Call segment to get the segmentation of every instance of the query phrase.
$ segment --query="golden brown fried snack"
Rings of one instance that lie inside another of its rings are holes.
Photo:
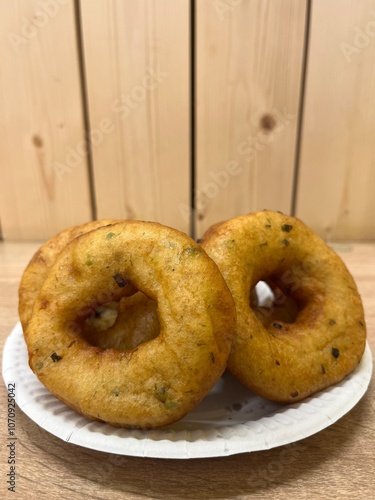
[[[181,418],[197,404],[213,387],[225,369],[235,330],[235,312],[233,299],[217,266],[198,245],[184,233],[156,223],[136,221],[123,221],[82,235],[74,239],[63,249],[49,273],[36,300],[32,317],[25,334],[30,366],[40,380],[55,396],[88,418],[101,420],[116,426],[151,428],[171,423]],[[120,300],[124,296],[132,294],[135,288],[157,303],[161,333],[155,338],[127,351],[97,348],[82,338],[82,323],[92,311],[106,303]]]
[[[300,220],[273,211],[263,211],[238,217],[214,226],[204,235],[202,246],[218,265],[234,297],[237,313],[237,335],[228,364],[229,370],[250,389],[268,399],[284,402],[292,402],[300,400],[340,381],[356,367],[365,351],[366,331],[362,302],[352,277],[339,256]],[[250,292],[260,280],[270,280],[298,305],[298,314],[291,323],[273,317],[270,324],[259,320],[250,306]]]
[[[62,250],[71,240],[80,235],[99,227],[107,225],[117,221],[112,219],[95,221],[74,226],[63,230],[50,239],[40,247],[31,260],[24,272],[19,287],[19,314],[21,323],[24,331],[29,323],[36,298],[48,274],[50,269],[55,262],[57,257]]]
[[[122,298],[120,302],[102,305],[99,311],[94,311],[93,317],[88,319],[84,325],[84,337],[94,345],[105,348],[110,347],[122,350],[133,348],[140,343],[151,339],[158,335],[160,327],[157,315],[156,304],[140,292],[133,296]],[[74,238],[91,230],[120,221],[113,219],[97,220],[64,229],[41,246],[31,260],[22,277],[19,289],[19,315],[24,331],[30,319],[35,300],[49,271],[62,249]]]

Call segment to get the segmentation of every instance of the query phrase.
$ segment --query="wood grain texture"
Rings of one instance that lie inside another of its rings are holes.
[[[93,147],[93,159],[98,217],[132,218],[154,220],[185,231],[189,230],[190,165],[189,110],[189,0],[146,1],[112,0],[107,2],[88,0],[81,0],[81,7],[91,128],[102,131],[102,136]]]
[[[91,219],[91,206],[88,183],[86,156],[79,156],[74,162],[74,168],[68,165],[69,148],[75,149],[83,141],[84,133],[73,1],[41,3],[37,0],[0,2],[1,67],[0,72],[0,124],[1,128],[0,161],[1,183],[0,212],[3,235],[5,239],[24,239],[47,238],[62,228]]]
[[[292,199],[297,122],[303,56],[306,2],[297,0],[251,0],[244,2],[214,2],[207,0],[196,3],[197,85],[197,181],[196,191],[197,225],[199,236],[212,223],[255,210],[266,208],[290,212]]]
[[[312,4],[310,36],[302,134],[301,158],[299,172],[297,215],[328,241],[345,240],[375,240],[375,198],[373,194],[375,182],[375,115],[373,111],[375,104],[374,84],[375,80],[375,0],[357,0],[315,0]]]
[[[180,500],[247,498],[276,499],[330,499],[373,498],[375,483],[373,468],[375,457],[375,385],[372,381],[367,393],[354,409],[333,425],[319,433],[297,443],[266,451],[212,459],[182,460],[165,460],[136,458],[103,453],[83,448],[61,441],[40,428],[18,409],[16,414],[17,454],[17,469],[16,494],[7,492],[5,476],[8,470],[5,442],[7,423],[6,391],[4,385],[0,385],[0,419],[3,443],[0,449],[0,498],[59,499],[63,497],[77,500],[100,499],[142,499],[146,498]],[[5,340],[17,320],[17,288],[21,273],[38,245],[32,244],[0,243],[0,346],[2,351]],[[336,250],[346,263],[357,283],[363,300],[368,330],[368,341],[374,353],[375,347],[375,245],[359,244],[351,246],[335,246]]]

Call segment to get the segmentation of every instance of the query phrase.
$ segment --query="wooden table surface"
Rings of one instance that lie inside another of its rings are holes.
[[[3,383],[0,390],[1,410],[0,417],[2,445],[1,450],[0,498],[132,499],[151,498],[180,499],[219,499],[236,498],[309,499],[375,498],[375,384],[371,382],[367,393],[353,409],[336,423],[316,434],[299,442],[271,450],[217,458],[181,460],[139,458],[113,455],[87,449],[62,441],[37,426],[20,410],[16,408],[16,493],[7,491],[7,476],[9,472],[7,438],[7,393]],[[17,287],[24,267],[39,245],[35,243],[0,243],[0,342],[2,351],[6,338],[17,321]],[[346,263],[356,280],[363,299],[366,315],[369,345],[375,353],[375,244],[336,245],[338,252]]]

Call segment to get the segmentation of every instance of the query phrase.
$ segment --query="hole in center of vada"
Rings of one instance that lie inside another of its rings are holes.
[[[257,317],[266,328],[272,324],[276,328],[282,329],[283,323],[294,323],[298,315],[300,309],[297,302],[290,296],[285,293],[281,288],[274,284],[271,280],[267,281],[259,281],[250,294],[250,306]]]
[[[157,302],[151,299],[140,290],[131,296],[122,298],[117,302],[109,302],[91,310],[89,315],[85,319],[82,326],[82,335],[84,339],[92,345],[107,349],[115,349],[121,351],[131,350],[141,344],[157,337],[160,332],[160,326],[158,314]]]

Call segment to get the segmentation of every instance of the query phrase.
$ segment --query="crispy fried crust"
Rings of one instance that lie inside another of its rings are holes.
[[[83,326],[83,335],[91,344],[105,348],[115,348],[121,350],[130,349],[141,343],[157,336],[160,328],[157,313],[156,303],[140,292],[133,296],[122,298],[120,302],[115,305],[116,311],[115,323],[108,328],[100,329],[100,319],[94,318],[92,321],[88,320]],[[119,220],[111,219],[103,219],[82,224],[67,228],[55,235],[40,247],[31,260],[24,272],[19,287],[19,315],[24,332],[30,320],[35,300],[50,270],[63,248],[73,239],[96,228],[119,222]],[[110,306],[102,306],[103,316],[108,316],[111,311]]]
[[[30,321],[35,300],[49,272],[57,257],[62,250],[71,240],[80,235],[97,228],[117,221],[113,219],[104,219],[106,220],[93,221],[67,228],[63,230],[51,238],[39,248],[32,258],[24,272],[19,287],[19,313],[20,321],[24,331]]]
[[[44,385],[62,401],[89,418],[102,420],[116,426],[151,428],[171,423],[181,418],[197,404],[213,387],[225,369],[235,331],[235,311],[233,299],[217,266],[193,240],[183,233],[156,223],[135,221],[124,221],[86,233],[74,239],[63,249],[49,273],[36,300],[32,317],[25,334],[29,355],[30,366]],[[81,337],[82,320],[88,310],[132,293],[132,286],[157,303],[161,333],[155,338],[127,351],[94,347]]]
[[[292,402],[300,400],[340,381],[356,367],[365,351],[366,330],[362,303],[354,280],[338,255],[298,219],[270,211],[263,211],[238,217],[222,223],[208,230],[202,241],[202,246],[218,265],[234,297],[237,313],[237,335],[228,364],[229,370],[251,390],[268,399],[283,402]],[[298,315],[293,323],[276,319],[268,324],[259,320],[250,306],[250,292],[259,281],[270,279],[298,304]]]

